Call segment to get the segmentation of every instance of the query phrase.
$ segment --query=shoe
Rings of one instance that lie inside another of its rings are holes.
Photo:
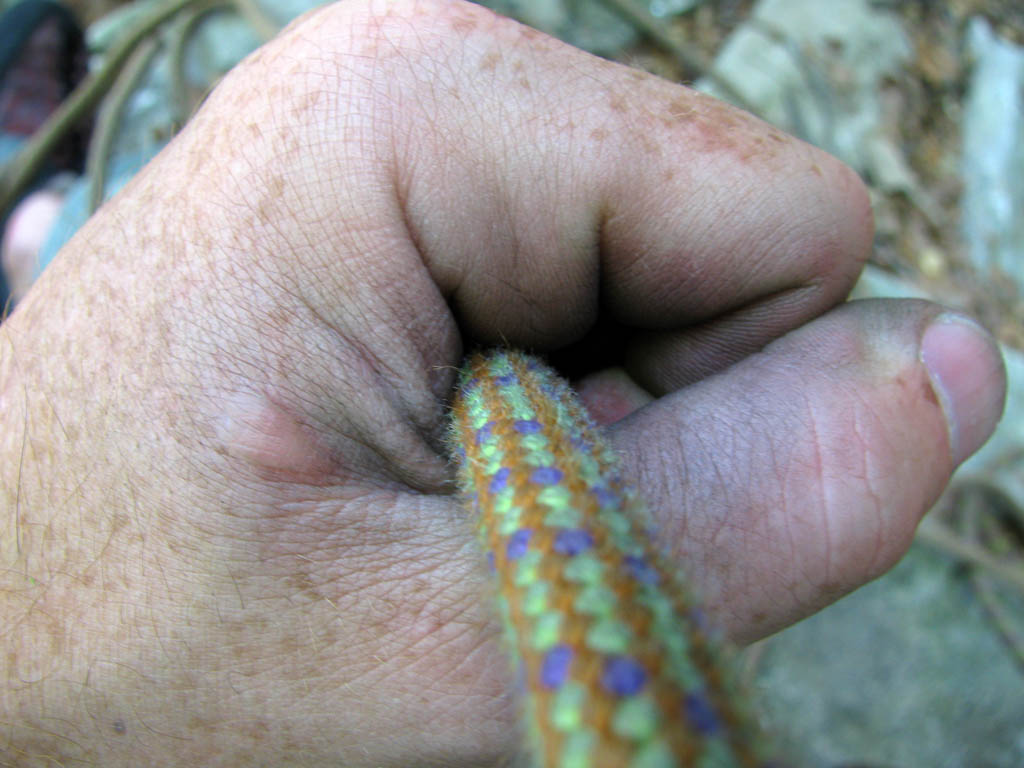
[[[74,17],[65,7],[52,0],[23,0],[0,17],[0,133],[10,138],[26,138],[34,133],[57,108],[85,76],[87,71],[87,53],[82,31]],[[72,132],[56,149],[50,159],[51,172],[68,171],[80,173],[84,168],[87,130],[80,127]]]

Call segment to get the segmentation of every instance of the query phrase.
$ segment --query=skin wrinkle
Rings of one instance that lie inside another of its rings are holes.
[[[663,498],[684,499],[683,489],[690,487],[690,475],[697,467],[708,470],[710,474],[702,472],[702,484],[707,488],[726,487],[726,480],[722,474],[722,467],[718,463],[700,460],[702,456],[712,455],[701,441],[702,430],[695,430],[693,442],[680,443],[669,450],[651,456],[645,444],[638,445],[639,455],[635,463],[638,469],[637,481],[639,486],[646,489],[645,494],[652,503],[651,513],[657,525],[672,534],[672,539],[679,542],[698,539],[696,532],[699,527],[702,539],[705,531],[686,506],[680,510],[665,510],[657,501]],[[693,553],[682,551],[676,553],[679,562],[692,561]],[[685,461],[669,464],[671,456],[685,456]],[[702,569],[707,563],[703,562],[692,566],[694,570]],[[707,510],[709,505],[700,502],[701,509]]]
[[[799,511],[806,509],[817,515],[819,510],[826,509],[825,504],[808,503],[808,498],[815,498],[815,489],[821,491],[823,487],[823,462],[819,447],[820,441],[815,425],[814,406],[808,397],[798,404],[786,403],[784,411],[773,415],[785,424],[787,432],[805,435],[806,449],[799,445],[772,443],[773,471],[765,471],[764,475],[772,479],[772,489],[778,497],[777,502],[768,506],[771,511],[769,519],[773,524],[782,523],[780,542],[771,556],[782,564],[788,580],[799,575],[800,583],[791,582],[789,589],[791,595],[802,603],[803,585],[808,582],[804,564],[796,557],[806,549],[799,544],[804,532],[814,523],[799,518]],[[757,385],[767,391],[778,388],[779,383],[766,381]],[[796,497],[791,494],[790,488],[798,488]],[[775,450],[784,448],[785,452],[780,457]],[[828,563],[827,553],[820,563]],[[810,456],[804,458],[805,449],[810,451]],[[750,489],[751,496],[760,490]],[[761,471],[753,471],[750,475],[759,475]],[[758,455],[758,451],[751,451],[752,455]]]
[[[415,227],[410,227],[414,238],[420,246],[421,250],[429,253],[429,249],[424,244],[421,237],[416,234]],[[514,245],[509,250],[513,253],[517,253],[520,249]],[[401,197],[406,201],[409,196],[407,192],[403,191]],[[405,191],[408,187],[408,184],[402,184],[401,187]],[[449,289],[445,288],[443,292],[447,295],[450,293]],[[416,132],[417,139],[422,140],[422,136]],[[507,199],[507,195],[503,195],[498,199]],[[407,222],[412,220],[407,214]],[[433,110],[439,112],[444,110]],[[405,209],[408,211],[408,204]]]
[[[783,326],[798,322],[808,301],[805,297],[814,295],[816,289],[810,284],[772,295],[767,295],[761,300],[732,311],[724,312],[713,323],[698,323],[683,330],[644,332],[635,335],[635,341],[627,359],[627,368],[639,383],[655,395],[667,394],[727,368],[731,364],[755,354],[763,348],[764,325]],[[653,358],[660,364],[656,367],[640,362],[644,357]]]
[[[373,368],[373,361],[366,358],[371,354],[369,348],[357,339],[353,339],[354,345],[359,354],[359,360],[375,375],[368,377],[380,384],[389,413],[384,433],[390,428],[397,432],[395,438],[383,442],[379,416],[376,433],[372,431],[372,425],[366,425],[366,432],[362,433],[366,446],[380,458],[382,466],[390,477],[419,491],[437,491],[443,488],[445,483],[444,462],[425,441],[422,434],[416,434],[401,417],[400,401],[395,398],[391,384]],[[415,454],[405,442],[406,455],[399,449],[404,435],[411,435],[415,441],[416,449]]]
[[[344,544],[344,548],[371,554],[381,548],[398,545],[409,538],[413,530],[415,518],[406,514],[394,515],[399,497],[404,499],[404,495],[393,492],[367,491],[357,496],[350,495],[343,503],[333,496],[326,495],[320,499],[305,501],[292,501],[274,513],[255,517],[257,521],[271,523],[275,538],[257,537],[255,541],[265,544],[268,549],[262,554],[269,558],[289,553],[289,549],[277,549],[288,544],[302,544],[298,548],[307,552],[306,559],[322,550],[337,550],[339,544]],[[368,510],[359,517],[346,508],[355,506],[357,501]],[[338,512],[344,513],[339,521]]]
[[[358,283],[356,282],[352,283],[351,281],[350,284],[354,284],[357,285]],[[308,301],[307,304],[309,303]]]
[[[331,327],[330,321],[322,316],[317,317],[323,326]],[[334,326],[334,333],[340,337],[342,336],[340,329]],[[292,292],[286,288],[286,292]],[[308,307],[308,301],[307,304]]]
[[[735,534],[735,523],[730,522],[731,515],[730,506],[724,501],[730,494],[730,489],[740,489],[743,496],[752,496],[754,490],[747,487],[747,478],[754,473],[753,467],[727,464],[723,469],[720,462],[714,462],[712,473],[713,480],[709,485],[714,495],[709,505],[696,508],[686,516],[688,520],[695,520],[691,529],[696,539],[711,542],[729,541]],[[730,611],[727,597],[737,580],[746,581],[743,561],[730,562],[718,554],[719,547],[710,546],[705,549],[704,560],[699,568],[694,567],[695,577],[704,582],[698,589],[712,603],[722,602],[725,610]],[[720,422],[713,434],[726,435],[731,438],[734,452],[726,455],[749,456],[751,463],[759,453],[734,447],[746,443],[748,425],[737,423],[725,425]],[[710,438],[697,440],[708,458],[716,454],[718,443]],[[710,579],[701,574],[711,574]],[[742,523],[739,527],[742,534]]]
[[[434,583],[446,584],[451,580],[446,574],[450,569],[451,545],[438,549],[436,555],[413,558],[407,548],[398,544],[410,537],[388,533],[380,543],[348,526],[345,532],[350,535],[341,537],[341,541],[358,538],[358,546],[349,544],[339,548],[325,541],[318,547],[327,554],[333,550],[334,561],[341,559],[358,559],[370,564],[358,573],[320,571],[316,587],[318,593],[330,584],[332,593],[330,602],[341,607],[359,604],[345,600],[345,594],[358,601],[360,595],[367,587],[390,594],[397,588],[395,606],[382,616],[378,610],[365,614],[375,616],[371,626],[378,627],[386,634],[391,634],[390,625],[399,620],[404,631],[398,635],[429,637],[437,628],[452,622],[455,617],[447,606],[460,605],[457,614],[464,614],[469,606],[479,613],[479,608],[474,601],[467,607],[461,598],[454,600]],[[416,622],[409,623],[409,617],[403,617],[401,613],[406,602],[397,597],[411,590],[422,603],[423,616],[430,617],[429,626],[416,630]],[[422,587],[434,584],[430,593],[424,593]],[[268,556],[274,560],[287,554]],[[279,547],[282,542],[275,542],[274,547]],[[323,561],[331,563],[331,557]]]
[[[686,308],[688,312],[687,318],[679,318],[685,321],[688,317],[690,322],[701,316],[699,314],[695,315],[694,312],[700,312],[700,304],[694,305],[694,301],[707,302],[707,306],[713,306],[712,301],[716,299],[720,301],[720,297],[716,297],[714,293],[709,294],[706,290],[699,293],[693,290],[689,290],[684,286],[683,285],[672,286],[675,291],[679,291],[684,295],[693,297],[690,301],[686,303]],[[769,237],[767,238],[760,238],[755,241],[756,247],[759,250],[769,247],[806,253],[813,253],[818,252],[812,248],[788,246],[785,240],[778,244],[774,238]],[[734,206],[738,205],[731,201],[719,200],[721,201],[713,201],[711,206],[717,210],[737,210]],[[776,290],[780,290],[787,286],[788,279],[785,275],[781,275],[775,279],[779,280]],[[741,242],[733,246],[733,250],[737,252],[746,254],[750,249]],[[703,276],[699,270],[699,266],[702,262],[697,259],[698,271],[696,272],[691,271],[686,273],[687,280],[692,275],[698,279]],[[746,275],[747,269],[739,269],[734,272],[735,276]],[[741,187],[737,192],[738,198],[734,196],[733,200],[737,199],[742,200],[743,192]],[[829,260],[821,259],[823,268],[829,267]],[[767,263],[765,258],[754,259],[755,263]],[[727,284],[723,284],[717,290],[722,292]],[[711,269],[713,265],[708,263],[707,269]],[[747,194],[753,194],[753,190],[749,190]],[[781,221],[775,226],[783,226]],[[801,267],[794,265],[797,271]],[[822,297],[827,301],[831,297]],[[659,290],[666,290],[662,286]],[[748,205],[737,207],[750,207]],[[766,219],[762,215],[760,219]],[[812,274],[811,279],[815,279]]]
[[[856,407],[853,411],[854,421],[851,431],[851,435],[858,444],[860,449],[859,453],[863,461],[863,472],[861,476],[864,482],[867,497],[873,510],[874,515],[866,516],[867,520],[873,522],[873,545],[871,549],[872,556],[868,565],[871,572],[884,573],[884,564],[882,560],[882,554],[885,550],[884,541],[884,521],[880,518],[884,508],[883,495],[879,492],[875,478],[879,475],[882,465],[873,461],[874,453],[870,447],[871,443],[865,436],[865,431],[861,424],[860,409]]]
[[[356,338],[353,343],[372,372],[375,383],[386,392],[390,408],[405,419],[412,422],[422,430],[426,432],[426,424],[418,423],[418,413],[430,410],[425,398],[418,398],[420,402],[416,404],[411,404],[401,390],[414,390],[420,387],[400,387],[405,378],[397,363],[392,363],[375,353],[373,347],[363,343]],[[384,304],[392,307],[393,303],[385,298]],[[375,319],[370,319],[367,325],[376,325]],[[436,423],[439,419],[434,414],[430,414],[435,417],[429,420]],[[399,387],[395,386],[392,382],[399,382]]]
[[[822,502],[817,508],[817,523],[821,528],[822,550],[820,554],[821,565],[813,564],[810,572],[800,572],[802,593],[804,584],[814,584],[813,572],[815,567],[820,567],[826,581],[831,581],[833,537],[829,510],[837,508],[830,496],[830,486],[825,477],[825,464],[822,454],[822,443],[813,404],[805,401],[802,405],[801,411],[804,415],[808,438],[808,446],[812,454],[809,468],[814,479],[812,486],[821,494]],[[795,538],[802,538],[802,532],[798,531],[794,533],[788,525],[790,551],[794,555],[801,550],[795,542]],[[794,516],[786,514],[785,519],[795,525],[800,521]]]

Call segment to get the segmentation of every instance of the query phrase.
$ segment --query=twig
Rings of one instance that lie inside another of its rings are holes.
[[[209,15],[233,6],[228,0],[204,0],[182,17],[172,32],[169,47],[169,65],[172,96],[176,112],[175,119],[177,129],[183,126],[193,111],[188,91],[187,78],[185,72],[185,52],[188,42],[197,26]]]
[[[772,638],[768,637],[753,643],[741,652],[740,678],[742,690],[752,690],[765,652],[771,642]]]
[[[39,129],[0,174],[0,211],[6,211],[32,182],[57,143],[94,108],[113,84],[120,70],[139,43],[147,37],[161,24],[198,0],[169,0],[166,4],[159,5],[148,15],[108,53],[100,69],[84,80]]]
[[[107,168],[114,138],[117,136],[125,104],[137,87],[140,80],[160,47],[159,39],[151,36],[138,46],[121,72],[102,107],[90,142],[86,165],[86,173],[89,180],[89,213],[93,213],[102,203],[105,197]]]
[[[990,579],[984,574],[974,570],[970,575],[971,583],[1003,642],[1007,647],[1021,671],[1024,672],[1024,636],[1014,628],[1013,621],[1006,608],[1001,604]]]
[[[713,65],[678,39],[668,31],[663,23],[651,16],[647,10],[636,5],[634,0],[600,0],[604,5],[630,23],[653,42],[675,58],[685,69],[701,74],[714,84],[724,97],[734,104],[753,114],[757,114],[757,108],[740,93],[735,88],[727,79],[714,70]]]
[[[981,604],[1000,637],[1020,669],[1024,672],[1024,638],[1015,628],[1010,617],[1002,605],[989,576],[977,569],[972,569],[969,575],[971,584]],[[990,508],[984,502],[982,492],[966,492],[962,505],[961,526],[964,536],[981,546],[979,530],[980,517]]]
[[[1011,566],[997,559],[981,546],[960,537],[950,531],[948,527],[927,516],[919,527],[916,539],[958,559],[983,568],[990,574],[1013,586],[1024,593],[1024,568]]]

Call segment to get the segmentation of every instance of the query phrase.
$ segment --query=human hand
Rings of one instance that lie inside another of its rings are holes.
[[[708,97],[579,52],[470,4],[407,0],[344,3],[309,14],[230,74],[179,138],[79,232],[0,330],[0,465],[4,491],[4,678],[0,756],[16,764],[88,761],[104,765],[483,765],[515,751],[514,711],[472,532],[452,494],[444,444],[447,399],[464,348],[495,342],[550,351],[582,377],[581,390],[602,413],[624,416],[610,432],[667,538],[728,632],[741,642],[765,635],[808,614],[893,565],[957,463],[984,441],[1000,413],[1004,383],[998,352],[972,325],[924,302],[842,302],[868,253],[872,226],[864,188],[838,161]]]

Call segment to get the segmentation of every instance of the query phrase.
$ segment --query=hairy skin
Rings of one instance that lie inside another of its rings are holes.
[[[807,615],[894,564],[955,464],[985,439],[1002,408],[1003,376],[998,353],[982,336],[968,349],[977,419],[950,433],[921,357],[921,335],[942,309],[919,301],[840,304],[868,255],[871,216],[861,182],[837,161],[745,115],[686,89],[591,57],[470,4],[436,0],[352,1],[310,13],[231,73],[180,137],[82,229],[0,329],[0,613],[3,617],[0,762],[13,765],[216,765],[477,766],[509,762],[517,744],[495,620],[481,597],[483,579],[471,529],[453,498],[443,443],[446,402],[463,350],[478,341],[577,352],[620,340],[583,388],[618,418],[612,435],[678,552],[733,638],[750,641]]]

